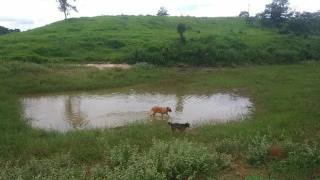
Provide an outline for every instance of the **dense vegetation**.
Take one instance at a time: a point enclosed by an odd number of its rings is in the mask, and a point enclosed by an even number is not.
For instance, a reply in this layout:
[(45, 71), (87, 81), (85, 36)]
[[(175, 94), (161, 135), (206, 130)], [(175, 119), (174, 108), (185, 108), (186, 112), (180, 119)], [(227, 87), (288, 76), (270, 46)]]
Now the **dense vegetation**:
[(11, 29), (1, 26), (0, 27), (0, 35), (2, 35), (14, 32), (20, 32), (20, 30), (18, 29)]
[(320, 33), (320, 11), (313, 13), (307, 12), (299, 13), (301, 12), (296, 12), (288, 19), (287, 23), (284, 24), (282, 30), (283, 33), (292, 32), (293, 32), (298, 35), (305, 35), (312, 34), (319, 35)]
[[(142, 177), (152, 179), (184, 179), (188, 177), (198, 179), (209, 177), (220, 179), (233, 179), (237, 178), (262, 179), (313, 179), (319, 176), (320, 158), (320, 136), (319, 132), (320, 126), (319, 115), (320, 67), (318, 63), (278, 66), (274, 65), (242, 68), (204, 69), (189, 69), (159, 68), (144, 66), (138, 67), (128, 70), (107, 70), (99, 71), (93, 68), (85, 68), (80, 66), (68, 65), (37, 64), (16, 62), (1, 62), (0, 70), (0, 179), (99, 179), (103, 178), (118, 179), (141, 179)], [(172, 134), (166, 122), (159, 121), (148, 124), (136, 124), (131, 126), (113, 129), (77, 131), (63, 134), (32, 129), (21, 115), (20, 97), (26, 94), (35, 93), (43, 93), (79, 90), (111, 89), (119, 87), (164, 86), (197, 92), (203, 90), (210, 92), (230, 91), (250, 96), (255, 105), (255, 114), (251, 119), (241, 122), (199, 127), (185, 133)], [(270, 148), (275, 145), (282, 147), (285, 156), (275, 157), (270, 155)]]
[(291, 9), (289, 0), (273, 0), (272, 3), (266, 5), (265, 9), (262, 13), (258, 13), (254, 18), (249, 16), (249, 13), (244, 11), (240, 13), (239, 17), (243, 17), (247, 19), (247, 22), (251, 22), (256, 21), (264, 27), (278, 28), (282, 34), (290, 33), (294, 33), (297, 35), (320, 35), (320, 11), (316, 12), (302, 12), (296, 11)]
[[(279, 34), (277, 29), (265, 28), (255, 25), (246, 24), (245, 20), (241, 18), (206, 18), (184, 17), (122, 16), (104, 16), (102, 17), (71, 19), (65, 21), (57, 22), (47, 26), (18, 34), (7, 35), (0, 37), (0, 59), (8, 61), (22, 61), (42, 63), (49, 62), (127, 62), (131, 63), (142, 62), (148, 62), (161, 65), (182, 64), (222, 66), (228, 65), (259, 64), (284, 64), (310, 60), (319, 60), (320, 54), (320, 36), (315, 35), (303, 36), (298, 36), (294, 34)], [(184, 34), (186, 43), (182, 43), (176, 26), (181, 23), (185, 24), (188, 29)]]

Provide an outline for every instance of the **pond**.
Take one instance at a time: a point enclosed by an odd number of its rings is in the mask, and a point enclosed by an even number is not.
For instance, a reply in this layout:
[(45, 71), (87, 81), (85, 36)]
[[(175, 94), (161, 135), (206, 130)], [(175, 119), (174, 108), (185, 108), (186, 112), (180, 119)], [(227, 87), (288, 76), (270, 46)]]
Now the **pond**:
[[(77, 129), (104, 128), (112, 128), (124, 126), (136, 122), (147, 122), (156, 120), (173, 122), (178, 123), (191, 123), (191, 128), (210, 123), (221, 123), (231, 121), (246, 119), (252, 112), (253, 104), (248, 97), (239, 96), (235, 94), (221, 93), (212, 94), (208, 93), (199, 94), (193, 93), (173, 93), (175, 92), (138, 91), (132, 89), (128, 90), (115, 92), (96, 92), (80, 93), (62, 94), (40, 95), (25, 97), (21, 99), (24, 111), (23, 115), (34, 128), (64, 132)], [(171, 107), (172, 111), (168, 116), (157, 115), (154, 117), (150, 116), (150, 111), (153, 106), (166, 106)]]

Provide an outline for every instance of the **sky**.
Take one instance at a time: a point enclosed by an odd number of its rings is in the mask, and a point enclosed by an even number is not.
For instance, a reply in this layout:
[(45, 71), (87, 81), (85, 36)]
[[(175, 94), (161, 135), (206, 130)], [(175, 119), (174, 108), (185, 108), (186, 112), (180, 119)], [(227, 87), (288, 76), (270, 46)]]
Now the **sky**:
[[(155, 15), (160, 7), (163, 6), (167, 8), (170, 15), (175, 16), (186, 15), (202, 17), (218, 17), (237, 16), (240, 11), (247, 10), (249, 8), (251, 15), (253, 15), (264, 10), (266, 4), (270, 3), (273, 0), (115, 0), (77, 0), (73, 2), (69, 0), (71, 4), (77, 6), (79, 13), (72, 12), (69, 17), (88, 17), (106, 15), (119, 15), (123, 14), (128, 15)], [(0, 26), (3, 26), (11, 28), (18, 28), (22, 30), (26, 30), (46, 25), (56, 21), (64, 20), (64, 15), (57, 8), (58, 5), (56, 0), (0, 0)], [(320, 10), (320, 0), (290, 0), (290, 8), (300, 11), (309, 11), (314, 12)]]

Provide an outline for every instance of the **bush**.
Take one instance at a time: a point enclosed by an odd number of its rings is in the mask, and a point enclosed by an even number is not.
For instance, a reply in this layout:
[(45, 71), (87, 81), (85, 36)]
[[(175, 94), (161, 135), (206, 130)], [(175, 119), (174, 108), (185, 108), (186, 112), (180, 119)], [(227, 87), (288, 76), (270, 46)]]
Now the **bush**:
[(278, 64), (286, 64), (297, 63), (299, 61), (300, 57), (300, 56), (299, 52), (292, 50), (276, 50), (276, 52), (275, 50), (273, 54), (274, 56), (275, 62)]
[(226, 154), (218, 153), (200, 144), (193, 143), (183, 140), (174, 140), (166, 142), (154, 140), (149, 150), (143, 151), (139, 151), (138, 147), (130, 145), (122, 145), (111, 148), (106, 158), (93, 165), (83, 167), (82, 163), (76, 163), (70, 153), (62, 156), (54, 157), (51, 159), (32, 159), (25, 163), (14, 162), (10, 161), (6, 162), (0, 160), (0, 177), (4, 179), (86, 179), (90, 178), (95, 179), (179, 179), (195, 179), (213, 176), (220, 170), (230, 165), (231, 157)]
[(131, 53), (127, 59), (127, 62), (130, 64), (134, 64), (143, 62), (150, 63), (156, 65), (167, 65), (166, 60), (163, 55), (159, 52), (149, 52), (143, 49), (138, 49)]
[(106, 44), (107, 46), (113, 49), (119, 49), (126, 46), (126, 44), (118, 40), (114, 40), (113, 39), (109, 40), (106, 42)]
[(304, 60), (317, 59), (320, 57), (316, 47), (312, 47), (303, 49), (288, 49), (285, 47), (279, 47), (273, 43), (267, 46), (251, 48), (247, 44), (240, 39), (224, 38), (212, 36), (201, 38), (193, 39), (182, 45), (177, 42), (169, 44), (164, 47), (154, 47), (146, 49), (137, 49), (127, 57), (127, 62), (134, 64), (134, 63), (145, 62), (156, 65), (177, 65), (181, 63), (196, 66), (214, 66), (218, 67), (225, 66), (232, 66), (252, 64), (288, 64), (297, 63)]
[(273, 59), (272, 53), (265, 51), (267, 50), (261, 49), (248, 49), (244, 51), (243, 55), (246, 60), (245, 62), (248, 62), (250, 64), (264, 64), (271, 63), (267, 61)]
[(112, 149), (111, 149), (110, 153), (109, 158), (111, 165), (115, 167), (118, 166), (125, 166), (128, 162), (131, 156), (137, 155), (138, 153), (138, 149), (137, 147), (133, 147), (128, 145), (124, 145), (120, 146), (117, 146)]
[(218, 171), (218, 170), (227, 166), (230, 164), (230, 156), (212, 151), (205, 147), (200, 145), (185, 141), (174, 140), (169, 142), (155, 141), (149, 150), (150, 151), (138, 153), (138, 149), (136, 147), (132, 147), (125, 145), (117, 147), (110, 153), (110, 161), (113, 167), (106, 170), (106, 177), (111, 177), (111, 179), (183, 179), (188, 178), (192, 179), (201, 176), (205, 176)]
[(74, 166), (67, 155), (59, 157), (55, 160), (43, 159), (44, 160), (32, 159), (25, 164), (21, 165), (17, 162), (0, 162), (0, 179), (57, 179), (86, 179), (85, 178), (82, 168)]
[(139, 154), (135, 152), (132, 153), (134, 154), (128, 154), (128, 159), (121, 159), (125, 161), (119, 162), (117, 163), (121, 163), (113, 168), (107, 168), (106, 170), (105, 177), (109, 178), (110, 179), (134, 179), (138, 180), (143, 179), (166, 179), (164, 173), (158, 172), (155, 162), (151, 159), (148, 159), (145, 153)]
[(70, 54), (69, 50), (65, 49), (60, 47), (61, 48), (54, 48), (44, 47), (40, 47), (42, 48), (35, 49), (34, 52), (39, 55), (41, 56), (48, 57), (68, 57)]
[(242, 148), (243, 150), (244, 145), (243, 142), (239, 141), (241, 140), (237, 138), (225, 138), (216, 142), (215, 147), (216, 145), (216, 150), (221, 153), (228, 153), (230, 154), (236, 152), (240, 152)]
[(305, 12), (301, 13), (299, 12), (295, 12), (294, 16), (290, 18), (289, 19), (287, 23), (284, 26), (282, 30), (282, 31), (291, 32), (292, 32), (298, 35), (309, 34), (319, 34), (320, 32), (320, 12), (310, 13), (312, 12)]
[(15, 61), (28, 62), (41, 64), (44, 63), (48, 63), (48, 59), (46, 58), (35, 55), (30, 55), (32, 56), (26, 55), (20, 55), (22, 56), (18, 56), (8, 57), (9, 60)]
[(14, 32), (20, 32), (20, 30), (18, 29), (11, 29), (1, 26), (0, 27), (0, 35), (2, 35)]
[(0, 72), (5, 73), (10, 75), (14, 75), (16, 74), (29, 72), (30, 73), (41, 73), (49, 71), (50, 70), (46, 67), (45, 66), (34, 63), (26, 63), (16, 62), (15, 61), (11, 62), (2, 64), (0, 63), (1, 65)]
[(256, 135), (249, 144), (248, 149), (248, 151), (246, 155), (248, 162), (253, 165), (260, 165), (266, 162), (266, 161), (268, 157), (268, 153), (271, 146), (271, 144), (269, 140), (267, 139), (266, 135), (262, 136), (258, 135)]
[(309, 145), (310, 144), (300, 144), (288, 143), (290, 144), (286, 144), (287, 154), (288, 154), (287, 158), (273, 164), (273, 170), (280, 172), (299, 172), (303, 172), (308, 174), (312, 171), (320, 167), (320, 145), (317, 143)]

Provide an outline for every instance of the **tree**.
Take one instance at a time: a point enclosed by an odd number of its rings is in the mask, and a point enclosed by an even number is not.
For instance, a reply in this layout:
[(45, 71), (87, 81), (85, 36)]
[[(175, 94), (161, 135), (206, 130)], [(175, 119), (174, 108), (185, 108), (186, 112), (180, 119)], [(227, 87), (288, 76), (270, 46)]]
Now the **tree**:
[(250, 16), (248, 11), (241, 11), (239, 15), (239, 17), (244, 18), (248, 18)]
[(20, 29), (11, 29), (1, 26), (0, 27), (0, 35), (2, 35), (14, 32), (20, 32)]
[(250, 15), (248, 11), (241, 11), (239, 15), (239, 17), (245, 19), (246, 24), (253, 24), (254, 18), (255, 17), (250, 17)]
[(158, 11), (157, 16), (168, 16), (169, 14), (168, 15), (168, 10), (164, 7), (160, 7), (160, 9)]
[(186, 42), (184, 35), (184, 34), (187, 30), (187, 25), (183, 23), (179, 23), (177, 26), (177, 32), (179, 33), (181, 42), (184, 43)]
[(291, 17), (289, 19), (285, 26), (284, 25), (284, 30), (288, 32), (290, 31), (295, 33), (298, 34), (320, 34), (320, 12), (314, 12), (316, 13), (308, 12), (302, 12), (304, 13), (298, 12), (294, 12), (294, 15)]
[(274, 1), (270, 4), (267, 4), (265, 10), (262, 14), (262, 18), (264, 19), (268, 19), (272, 24), (278, 26), (276, 27), (280, 27), (290, 16), (289, 9), (289, 4), (288, 0), (272, 0)]
[[(66, 20), (68, 15), (69, 15), (71, 10), (76, 11), (74, 12), (78, 12), (77, 8), (69, 3), (68, 0), (57, 0), (57, 1), (59, 4), (58, 9), (62, 12), (64, 13), (65, 19)], [(77, 0), (72, 0), (75, 1)]]

